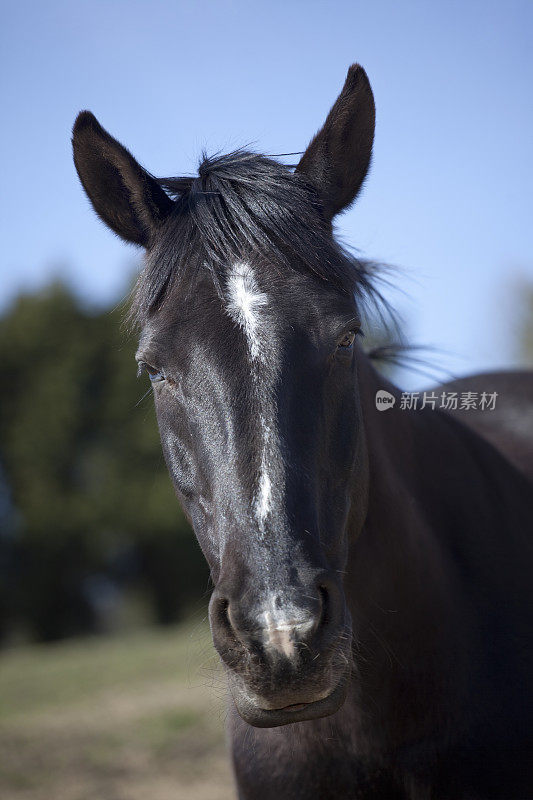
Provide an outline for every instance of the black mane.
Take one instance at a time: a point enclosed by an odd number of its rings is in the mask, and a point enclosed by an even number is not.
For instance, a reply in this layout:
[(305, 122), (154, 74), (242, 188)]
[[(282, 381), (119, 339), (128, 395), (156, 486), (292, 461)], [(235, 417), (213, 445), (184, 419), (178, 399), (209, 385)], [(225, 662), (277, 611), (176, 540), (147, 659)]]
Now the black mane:
[(154, 246), (148, 253), (145, 267), (134, 290), (131, 317), (139, 323), (160, 306), (177, 280), (191, 288), (199, 270), (209, 270), (218, 292), (222, 292), (227, 266), (251, 252), (263, 255), (278, 273), (288, 269), (299, 269), (313, 274), (320, 280), (334, 285), (343, 291), (360, 295), (382, 304), (383, 299), (373, 284), (374, 264), (358, 259), (335, 242), (328, 225), (322, 220), (319, 200), (315, 192), (301, 175), (290, 167), (264, 155), (242, 150), (209, 158), (204, 153), (197, 176), (160, 178), (156, 181), (175, 201), (174, 208)]

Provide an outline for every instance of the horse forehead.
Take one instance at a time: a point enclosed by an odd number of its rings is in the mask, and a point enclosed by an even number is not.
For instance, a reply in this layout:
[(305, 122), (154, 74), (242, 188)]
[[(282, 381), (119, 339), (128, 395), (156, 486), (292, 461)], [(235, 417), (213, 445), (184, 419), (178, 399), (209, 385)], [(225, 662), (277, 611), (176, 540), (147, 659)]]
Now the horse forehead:
[(242, 329), (248, 337), (253, 337), (258, 326), (261, 311), (267, 311), (271, 319), (281, 314), (278, 292), (279, 287), (265, 287), (264, 272), (246, 260), (236, 260), (227, 267), (223, 276), (215, 283), (210, 275), (197, 277), (193, 286), (176, 286), (156, 313), (144, 321), (140, 339), (142, 344), (171, 344), (176, 337), (192, 342), (195, 337), (202, 339), (204, 334), (211, 334), (214, 329), (227, 327), (224, 323), (231, 319), (234, 330)]
[(242, 331), (245, 337), (251, 362), (264, 361), (268, 347), (265, 338), (265, 315), (269, 314), (269, 308), (272, 304), (268, 294), (260, 287), (254, 270), (248, 262), (240, 261), (233, 264), (228, 273), (226, 285), (225, 308), (226, 312)]
[(244, 338), (248, 355), (241, 367), (249, 372), (254, 370), (263, 359), (264, 366), (276, 349), (281, 353), (287, 338), (294, 336), (297, 328), (319, 329), (322, 316), (327, 316), (328, 293), (318, 289), (310, 278), (297, 274), (274, 273), (263, 261), (237, 259), (228, 264), (216, 287), (211, 274), (198, 275), (193, 286), (175, 286), (157, 313), (144, 322), (139, 349), (153, 350), (166, 357), (183, 349), (190, 350), (198, 345), (207, 355), (211, 352), (220, 365), (220, 357), (236, 367), (233, 345)]

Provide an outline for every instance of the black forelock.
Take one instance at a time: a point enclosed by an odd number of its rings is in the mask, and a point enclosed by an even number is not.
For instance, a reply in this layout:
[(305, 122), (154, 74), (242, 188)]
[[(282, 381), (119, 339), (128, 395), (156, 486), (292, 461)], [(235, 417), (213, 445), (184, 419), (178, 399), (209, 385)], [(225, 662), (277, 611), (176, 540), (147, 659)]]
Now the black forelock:
[(263, 155), (243, 150), (209, 158), (204, 154), (196, 177), (177, 177), (155, 179), (176, 202), (146, 258), (146, 264), (134, 290), (131, 318), (141, 324), (149, 314), (161, 306), (172, 286), (178, 281), (186, 292), (191, 290), (200, 271), (209, 271), (218, 292), (222, 294), (227, 269), (237, 260), (246, 259), (255, 254), (262, 256), (277, 274), (293, 269), (311, 273), (320, 281), (333, 285), (343, 292), (354, 293), (380, 300), (379, 292), (373, 286), (370, 265), (344, 250), (332, 237), (330, 226), (322, 219), (320, 200), (303, 177), (288, 166)]

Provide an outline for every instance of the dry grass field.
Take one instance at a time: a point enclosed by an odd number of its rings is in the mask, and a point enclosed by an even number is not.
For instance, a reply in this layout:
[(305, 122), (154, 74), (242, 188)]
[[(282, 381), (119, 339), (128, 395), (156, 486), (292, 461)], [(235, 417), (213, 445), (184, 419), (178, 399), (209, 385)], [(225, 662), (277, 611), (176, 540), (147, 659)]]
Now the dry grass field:
[(225, 690), (205, 623), (163, 630), (151, 630), (120, 636), (9, 650), (0, 655), (0, 797), (4, 800), (182, 800), (228, 800), (235, 797), (224, 739)]

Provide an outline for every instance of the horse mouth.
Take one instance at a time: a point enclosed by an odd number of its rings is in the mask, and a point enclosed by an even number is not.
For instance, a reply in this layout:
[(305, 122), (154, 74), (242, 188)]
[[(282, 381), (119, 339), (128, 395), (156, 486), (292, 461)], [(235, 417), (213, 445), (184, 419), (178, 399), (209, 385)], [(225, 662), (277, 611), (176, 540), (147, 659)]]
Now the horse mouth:
[(313, 701), (305, 702), (299, 702), (276, 708), (263, 708), (246, 693), (242, 686), (238, 685), (236, 681), (230, 679), (230, 687), (232, 696), (239, 714), (244, 721), (255, 727), (262, 728), (277, 727), (298, 722), (302, 722), (329, 716), (340, 709), (346, 698), (348, 684), (347, 675), (344, 675), (331, 692), (325, 696)]

